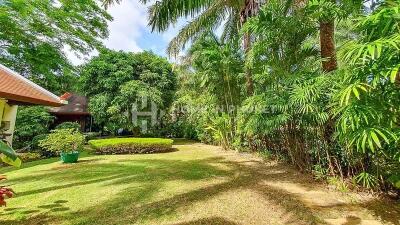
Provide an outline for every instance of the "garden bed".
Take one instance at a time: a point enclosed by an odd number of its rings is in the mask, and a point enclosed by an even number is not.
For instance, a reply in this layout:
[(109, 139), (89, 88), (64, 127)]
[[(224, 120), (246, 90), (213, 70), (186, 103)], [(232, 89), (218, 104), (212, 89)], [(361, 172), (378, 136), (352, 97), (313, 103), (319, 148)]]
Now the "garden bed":
[(88, 141), (90, 146), (95, 149), (95, 154), (136, 154), (153, 153), (157, 153), (168, 152), (172, 150), (173, 139), (151, 138), (112, 138), (110, 139), (101, 139)]

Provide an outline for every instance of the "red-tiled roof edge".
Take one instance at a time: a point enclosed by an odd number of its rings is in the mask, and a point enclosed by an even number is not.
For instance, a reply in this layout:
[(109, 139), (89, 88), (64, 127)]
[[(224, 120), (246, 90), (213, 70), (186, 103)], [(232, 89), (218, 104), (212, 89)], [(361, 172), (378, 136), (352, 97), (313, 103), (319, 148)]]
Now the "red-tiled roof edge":
[(49, 91), (38, 85), (26, 78), (14, 71), (5, 66), (0, 63), (0, 68), (6, 71), (13, 76), (18, 79), (24, 82), (33, 87), (37, 90), (41, 92), (49, 97), (62, 104), (67, 104), (67, 102), (66, 101), (61, 99), (57, 96)]
[(71, 92), (67, 92), (65, 93), (59, 97), (61, 100), (67, 100), (74, 94), (69, 93)]

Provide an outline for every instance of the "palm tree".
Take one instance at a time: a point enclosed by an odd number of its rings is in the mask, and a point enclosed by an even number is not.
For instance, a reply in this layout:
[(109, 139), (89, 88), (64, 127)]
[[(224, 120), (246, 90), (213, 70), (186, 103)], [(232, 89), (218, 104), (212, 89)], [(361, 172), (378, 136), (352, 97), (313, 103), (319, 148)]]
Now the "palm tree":
[[(326, 15), (322, 16), (319, 20), (319, 26), (320, 46), (322, 62), (322, 69), (326, 72), (330, 72), (337, 69), (336, 49), (335, 40), (335, 20), (338, 16), (340, 20), (340, 18), (347, 17), (353, 13), (358, 14), (363, 5), (364, 0), (342, 0), (338, 1), (334, 0), (327, 0), (325, 1), (318, 1), (321, 8), (325, 11)], [(293, 3), (293, 5), (300, 7), (305, 7), (310, 0), (288, 0), (288, 3)], [(339, 16), (333, 11), (340, 11)]]
[[(333, 18), (332, 18), (324, 20), (325, 19), (321, 19), (319, 23), (320, 27), (320, 40), (321, 56), (324, 60), (322, 62), (322, 67), (325, 72), (329, 72), (337, 69), (336, 49), (335, 44), (334, 35), (335, 27), (335, 23)], [(330, 1), (335, 2), (335, 0)]]
[[(239, 31), (244, 23), (251, 17), (257, 13), (259, 6), (265, 0), (175, 0), (161, 0), (150, 6), (149, 15), (149, 25), (153, 31), (162, 32), (166, 31), (169, 27), (177, 22), (179, 18), (183, 17), (192, 19), (189, 23), (184, 26), (168, 45), (167, 51), (170, 56), (176, 56), (188, 42), (196, 40), (205, 33), (211, 30), (214, 30), (224, 23), (223, 30), (223, 39), (229, 39), (235, 36), (239, 35)], [(247, 91), (250, 96), (253, 92), (253, 79), (250, 71), (246, 71), (246, 81)], [(243, 38), (243, 46), (246, 52), (250, 49), (251, 38), (251, 34), (245, 34)], [(120, 3), (122, 0), (103, 0), (103, 3), (106, 7), (114, 3)], [(148, 0), (139, 0), (145, 4), (151, 1)]]

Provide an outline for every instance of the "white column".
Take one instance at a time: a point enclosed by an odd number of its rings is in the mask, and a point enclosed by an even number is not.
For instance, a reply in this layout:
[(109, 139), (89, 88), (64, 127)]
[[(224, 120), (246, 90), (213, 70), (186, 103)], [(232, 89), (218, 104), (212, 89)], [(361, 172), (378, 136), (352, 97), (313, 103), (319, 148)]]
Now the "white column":
[(4, 131), (4, 133), (11, 134), (9, 137), (8, 135), (6, 139), (9, 144), (12, 144), (14, 129), (15, 131), (15, 125), (17, 112), (18, 106), (16, 105), (10, 105), (6, 103), (4, 107), (4, 109), (2, 121), (8, 121), (10, 122), (10, 126), (8, 130)]
[(1, 99), (0, 97), (0, 123), (1, 123), (3, 116), (4, 109), (6, 102), (6, 100), (5, 99)]

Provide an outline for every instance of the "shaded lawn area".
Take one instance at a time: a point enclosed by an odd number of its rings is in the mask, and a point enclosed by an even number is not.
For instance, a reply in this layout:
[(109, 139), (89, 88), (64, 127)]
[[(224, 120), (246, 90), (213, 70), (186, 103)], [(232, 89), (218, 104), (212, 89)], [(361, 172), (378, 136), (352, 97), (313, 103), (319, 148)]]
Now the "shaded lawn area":
[(161, 154), (135, 155), (85, 156), (76, 164), (63, 164), (53, 159), (44, 160), (25, 164), (24, 168), (17, 170), (6, 168), (1, 169), (0, 173), (5, 173), (9, 180), (7, 184), (14, 188), (17, 193), (16, 197), (8, 200), (8, 207), (0, 210), (0, 225), (20, 224), (236, 224), (323, 224), (327, 223), (346, 224), (359, 224), (364, 221), (384, 222), (396, 224), (400, 217), (395, 207), (386, 207), (389, 203), (374, 199), (356, 202), (335, 192), (327, 192), (325, 188), (305, 176), (299, 174), (285, 166), (274, 164), (268, 165), (254, 158), (231, 152), (225, 152), (216, 147), (192, 143), (183, 141), (176, 146), (178, 151)]

